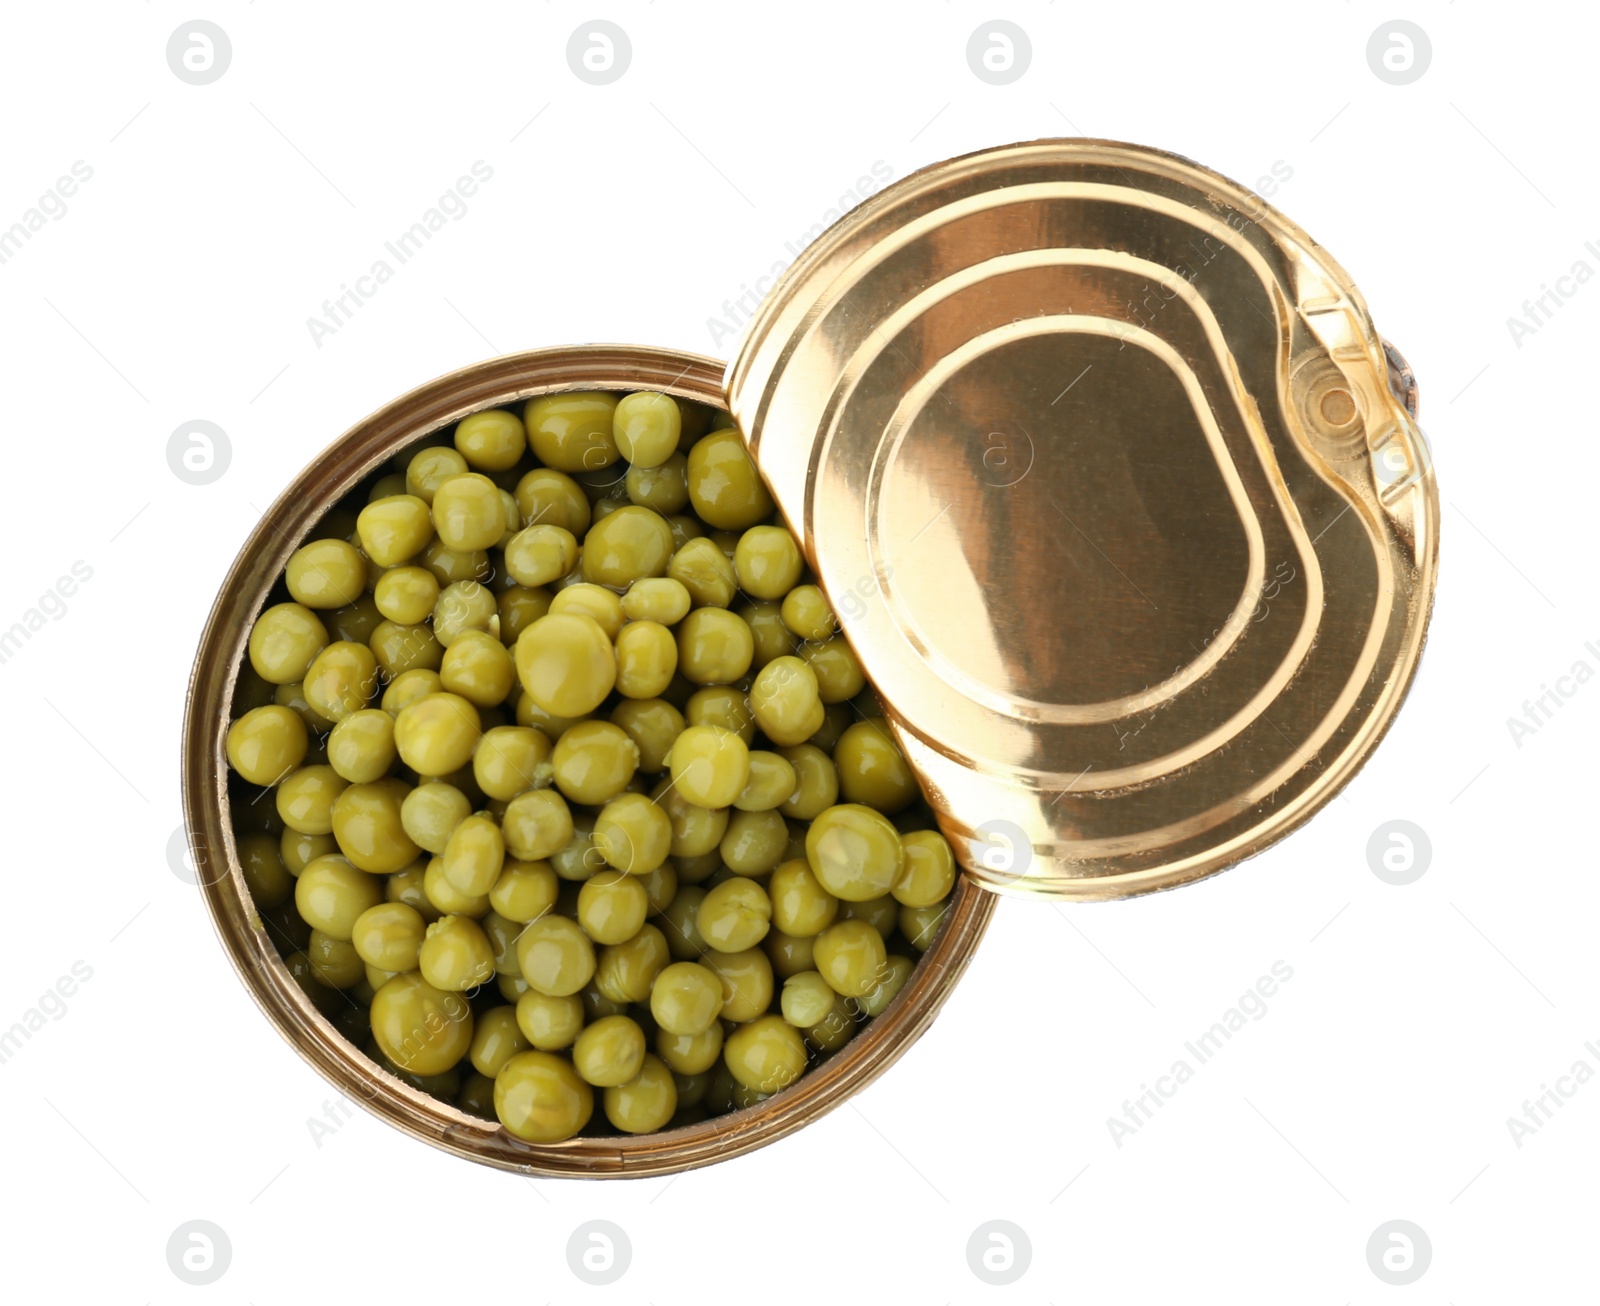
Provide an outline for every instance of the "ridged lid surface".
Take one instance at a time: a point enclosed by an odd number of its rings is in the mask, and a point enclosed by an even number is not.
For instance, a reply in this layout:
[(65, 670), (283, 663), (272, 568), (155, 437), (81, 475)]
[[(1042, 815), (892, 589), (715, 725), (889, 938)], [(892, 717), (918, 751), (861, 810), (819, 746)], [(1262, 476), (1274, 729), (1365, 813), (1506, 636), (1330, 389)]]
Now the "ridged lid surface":
[(1390, 381), (1391, 361), (1351, 280), (1306, 234), (1251, 192), (1182, 158), (1126, 144), (1068, 139), (1007, 146), (943, 163), (906, 178), (853, 211), (814, 243), (765, 299), (726, 378), (731, 409), (889, 712), (890, 721), (969, 873), (987, 886), (1078, 899), (1119, 897), (1172, 886), (1224, 868), (1296, 828), (1342, 787), (1384, 733), (1413, 676), (1432, 604), (1439, 506), (1424, 439)]

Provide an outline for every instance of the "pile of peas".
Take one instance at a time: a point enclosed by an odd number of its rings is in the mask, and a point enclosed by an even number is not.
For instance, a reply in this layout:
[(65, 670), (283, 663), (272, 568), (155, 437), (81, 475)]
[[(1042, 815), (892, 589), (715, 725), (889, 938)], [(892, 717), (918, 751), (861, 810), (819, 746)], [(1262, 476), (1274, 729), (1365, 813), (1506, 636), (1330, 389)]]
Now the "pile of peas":
[(238, 853), (258, 914), (295, 980), (340, 1032), (392, 1075), (536, 1143), (597, 1131), (595, 1089), (611, 1129), (636, 1134), (702, 1121), (782, 1091), (889, 1005), (936, 934), (955, 881), (955, 864), (826, 601), (726, 415), (657, 393), (569, 392), (475, 414), (404, 454), (327, 516), (289, 560), (281, 586), (254, 622), (226, 743)]

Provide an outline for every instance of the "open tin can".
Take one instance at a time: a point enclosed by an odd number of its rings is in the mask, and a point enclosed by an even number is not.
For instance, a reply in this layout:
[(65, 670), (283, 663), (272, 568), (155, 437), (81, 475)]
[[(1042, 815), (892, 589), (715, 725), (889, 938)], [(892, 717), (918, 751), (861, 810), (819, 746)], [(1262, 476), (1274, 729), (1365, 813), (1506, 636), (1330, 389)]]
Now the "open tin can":
[[(928, 1025), (978, 946), (999, 891), (1081, 900), (1125, 897), (1198, 879), (1263, 849), (1307, 820), (1348, 781), (1383, 735), (1416, 672), (1437, 570), (1438, 499), (1408, 367), (1379, 336), (1351, 279), (1305, 233), (1248, 190), (1172, 154), (1108, 142), (1066, 139), (999, 148), (936, 165), (892, 185), (827, 230), (769, 292), (731, 365), (670, 350), (601, 346), (538, 351), (491, 360), (428, 383), (366, 418), (313, 461), (267, 512), (231, 568), (203, 634), (189, 689), (183, 746), (184, 810), (213, 921), (254, 997), (288, 1040), (342, 1092), (406, 1132), (470, 1159), (529, 1174), (598, 1176), (666, 1174), (742, 1153), (794, 1131), (882, 1073)], [(471, 413), (557, 391), (645, 389), (729, 409), (823, 587), (964, 870), (939, 934), (894, 1002), (843, 1049), (764, 1102), (682, 1129), (534, 1145), (394, 1079), (341, 1037), (290, 977), (249, 901), (230, 819), (224, 740), (251, 624), (292, 553), (327, 510), (391, 456)]]

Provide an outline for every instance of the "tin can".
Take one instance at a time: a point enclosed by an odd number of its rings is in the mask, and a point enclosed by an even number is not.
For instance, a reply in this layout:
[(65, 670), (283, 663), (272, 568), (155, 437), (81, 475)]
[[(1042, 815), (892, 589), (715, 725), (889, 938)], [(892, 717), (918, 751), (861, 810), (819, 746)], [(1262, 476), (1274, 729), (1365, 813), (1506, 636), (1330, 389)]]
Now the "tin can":
[[(663, 1175), (739, 1154), (793, 1132), (884, 1072), (929, 1024), (978, 946), (1000, 892), (1099, 900), (1171, 887), (1223, 869), (1291, 832), (1339, 791), (1381, 738), (1413, 678), (1427, 628), (1437, 563), (1438, 499), (1408, 366), (1378, 335), (1350, 278), (1300, 229), (1243, 188), (1178, 157), (1118, 143), (1072, 140), (1010, 146), (933, 166), (890, 187), (822, 234), (765, 299), (732, 365), (671, 350), (595, 345), (505, 356), (433, 380), (372, 414), (324, 451), (271, 506), (230, 570), (205, 628), (190, 683), (182, 748), (185, 816), (215, 927), (251, 993), (285, 1038), (339, 1090), (405, 1132), (472, 1160), (530, 1175)], [(293, 551), (328, 509), (389, 457), (470, 413), (561, 390), (656, 390), (730, 411), (828, 595), (964, 870), (940, 933), (893, 1004), (838, 1053), (768, 1100), (697, 1125), (640, 1136), (581, 1137), (538, 1147), (398, 1081), (343, 1039), (290, 978), (249, 899), (231, 826), (224, 741), (250, 625)]]

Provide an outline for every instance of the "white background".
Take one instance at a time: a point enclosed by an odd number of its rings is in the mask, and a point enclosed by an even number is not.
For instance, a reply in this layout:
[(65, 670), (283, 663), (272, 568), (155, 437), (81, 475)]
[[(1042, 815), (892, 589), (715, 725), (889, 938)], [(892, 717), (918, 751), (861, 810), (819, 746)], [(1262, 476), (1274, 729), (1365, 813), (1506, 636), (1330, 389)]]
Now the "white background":
[[(16, 1300), (665, 1302), (722, 1300), (1496, 1302), (1591, 1298), (1600, 1082), (1587, 1084), (1519, 1148), (1505, 1123), (1600, 1040), (1593, 682), (1518, 748), (1505, 721), (1600, 642), (1593, 555), (1595, 282), (1517, 346), (1506, 321), (1580, 258), (1600, 272), (1600, 194), (1592, 162), (1594, 21), (1577, 10), (1419, 3), (1403, 13), (1431, 36), (1432, 65), (1406, 87), (1380, 81), (1364, 52), (1388, 5), (1114, 5), (553, 3), (358, 6), (152, 3), (8, 6), (0, 39), (1, 229), (82, 159), (94, 175), (0, 270), (6, 489), (0, 627), (19, 619), (76, 560), (94, 575), (0, 671), (7, 759), (0, 1028), (82, 960), (94, 976), (0, 1071), (7, 1137), (0, 1275)], [(1293, 172), (1273, 198), (1354, 273), (1381, 329), (1414, 363), (1444, 500), (1442, 571), (1430, 646), (1394, 732), (1345, 795), (1273, 852), (1197, 886), (1131, 903), (1067, 909), (1005, 901), (978, 958), (930, 1033), (871, 1089), (788, 1142), (672, 1181), (533, 1183), (456, 1161), (359, 1114), (318, 1144), (307, 1124), (333, 1095), (260, 1018), (224, 959), (196, 891), (171, 872), (183, 682), (217, 582), (262, 510), (306, 461), (358, 418), (425, 379), (501, 351), (593, 340), (637, 341), (728, 355), (707, 324), (880, 159), (895, 175), (991, 143), (1079, 133), (1161, 145), (1251, 184), (1279, 161)], [(1294, 968), (1269, 1008), (1119, 1149), (1105, 1124), (1277, 960)], [(305, 324), (478, 159), (494, 169), (467, 209), (319, 348)], [(627, 30), (633, 62), (614, 85), (584, 85), (565, 61), (569, 33), (598, 16)], [(999, 15), (1030, 34), (1032, 65), (1009, 86), (987, 86), (966, 65), (968, 35)], [(586, 1286), (567, 1267), (568, 1235), (596, 1217), (626, 1230), (633, 1262), (613, 1287)], [(1384, 1285), (1367, 1266), (1368, 1235), (1397, 1217), (1428, 1232), (1433, 1263), (1412, 1287)], [(167, 66), (168, 34), (196, 16), (226, 29), (233, 61), (213, 85), (186, 85)], [(1390, 818), (1414, 820), (1432, 837), (1429, 872), (1395, 888), (1368, 869), (1367, 838)], [(968, 1270), (968, 1235), (992, 1218), (1020, 1225), (1033, 1247), (1027, 1274), (997, 1289)], [(226, 1230), (232, 1264), (211, 1287), (182, 1284), (167, 1267), (167, 1238), (191, 1218)], [(168, 435), (198, 417), (228, 432), (232, 463), (213, 485), (186, 485), (167, 468)]]

